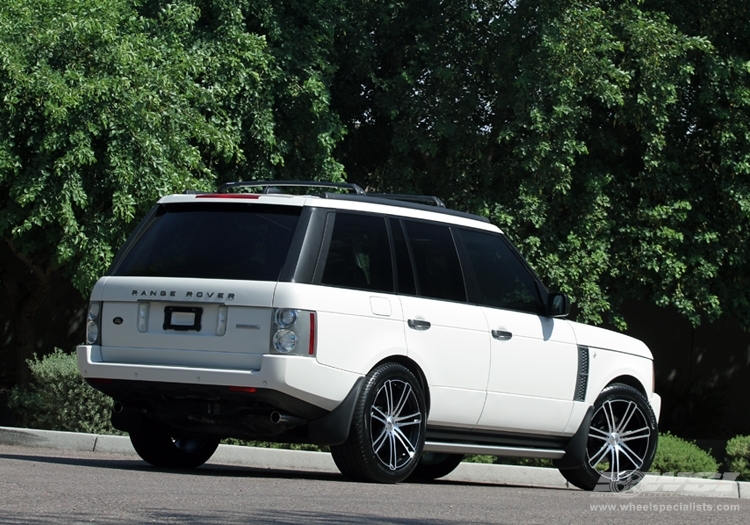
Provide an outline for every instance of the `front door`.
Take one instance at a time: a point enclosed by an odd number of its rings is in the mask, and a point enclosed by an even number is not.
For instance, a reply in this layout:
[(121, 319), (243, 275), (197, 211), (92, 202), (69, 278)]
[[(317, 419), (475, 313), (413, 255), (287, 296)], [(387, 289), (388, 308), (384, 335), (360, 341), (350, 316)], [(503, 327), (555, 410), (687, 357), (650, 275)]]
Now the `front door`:
[(528, 432), (563, 432), (566, 426), (572, 410), (578, 370), (578, 352), (573, 331), (567, 322), (543, 316), (544, 308), (541, 285), (520, 257), (501, 234), (465, 229), (460, 232), (477, 293), (476, 300), (486, 318), (491, 342), (490, 369), (486, 402), (476, 429)]

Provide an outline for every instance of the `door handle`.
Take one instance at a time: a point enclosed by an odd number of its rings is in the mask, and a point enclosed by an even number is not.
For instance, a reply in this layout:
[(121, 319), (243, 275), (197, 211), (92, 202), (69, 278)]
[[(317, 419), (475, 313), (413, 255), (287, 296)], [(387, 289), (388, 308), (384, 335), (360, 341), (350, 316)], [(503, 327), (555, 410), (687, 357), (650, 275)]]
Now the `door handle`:
[(431, 323), (427, 321), (418, 319), (408, 319), (407, 323), (409, 327), (415, 330), (419, 331), (423, 331), (427, 330), (431, 327)]
[(508, 331), (500, 330), (492, 330), (491, 333), (493, 338), (494, 338), (501, 341), (506, 341), (511, 339), (512, 337), (512, 333)]

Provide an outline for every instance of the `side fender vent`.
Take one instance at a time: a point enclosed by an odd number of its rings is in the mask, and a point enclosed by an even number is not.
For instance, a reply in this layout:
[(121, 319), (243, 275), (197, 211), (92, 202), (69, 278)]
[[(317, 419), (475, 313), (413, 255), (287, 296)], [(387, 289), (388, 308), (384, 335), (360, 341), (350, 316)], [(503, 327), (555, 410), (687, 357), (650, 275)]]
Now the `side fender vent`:
[(588, 347), (578, 346), (578, 372), (574, 395), (573, 401), (585, 401), (589, 371), (589, 351)]

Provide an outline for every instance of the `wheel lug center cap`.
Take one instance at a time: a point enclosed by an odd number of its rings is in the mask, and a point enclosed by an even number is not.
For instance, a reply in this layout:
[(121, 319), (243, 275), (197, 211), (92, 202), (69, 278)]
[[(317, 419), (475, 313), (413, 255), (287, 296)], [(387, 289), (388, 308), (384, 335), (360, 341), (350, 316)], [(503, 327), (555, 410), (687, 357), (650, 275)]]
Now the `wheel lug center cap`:
[(386, 419), (385, 425), (386, 427), (386, 431), (391, 432), (393, 432), (395, 425), (394, 420), (392, 416), (388, 416)]
[(608, 443), (610, 446), (614, 446), (620, 443), (620, 437), (618, 433), (611, 433), (608, 437)]

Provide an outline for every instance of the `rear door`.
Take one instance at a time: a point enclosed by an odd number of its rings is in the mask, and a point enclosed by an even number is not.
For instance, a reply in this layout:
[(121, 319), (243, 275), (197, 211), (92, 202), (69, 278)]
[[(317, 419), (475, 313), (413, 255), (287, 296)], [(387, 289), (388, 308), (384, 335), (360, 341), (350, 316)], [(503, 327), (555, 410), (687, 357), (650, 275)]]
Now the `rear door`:
[(486, 321), (478, 307), (467, 303), (466, 287), (452, 231), (448, 225), (411, 220), (391, 220), (396, 254), (400, 299), (402, 304), (408, 352), (423, 368), (429, 382), (431, 402), (428, 423), (432, 426), (473, 428), (477, 423), (485, 400), (490, 356)]

